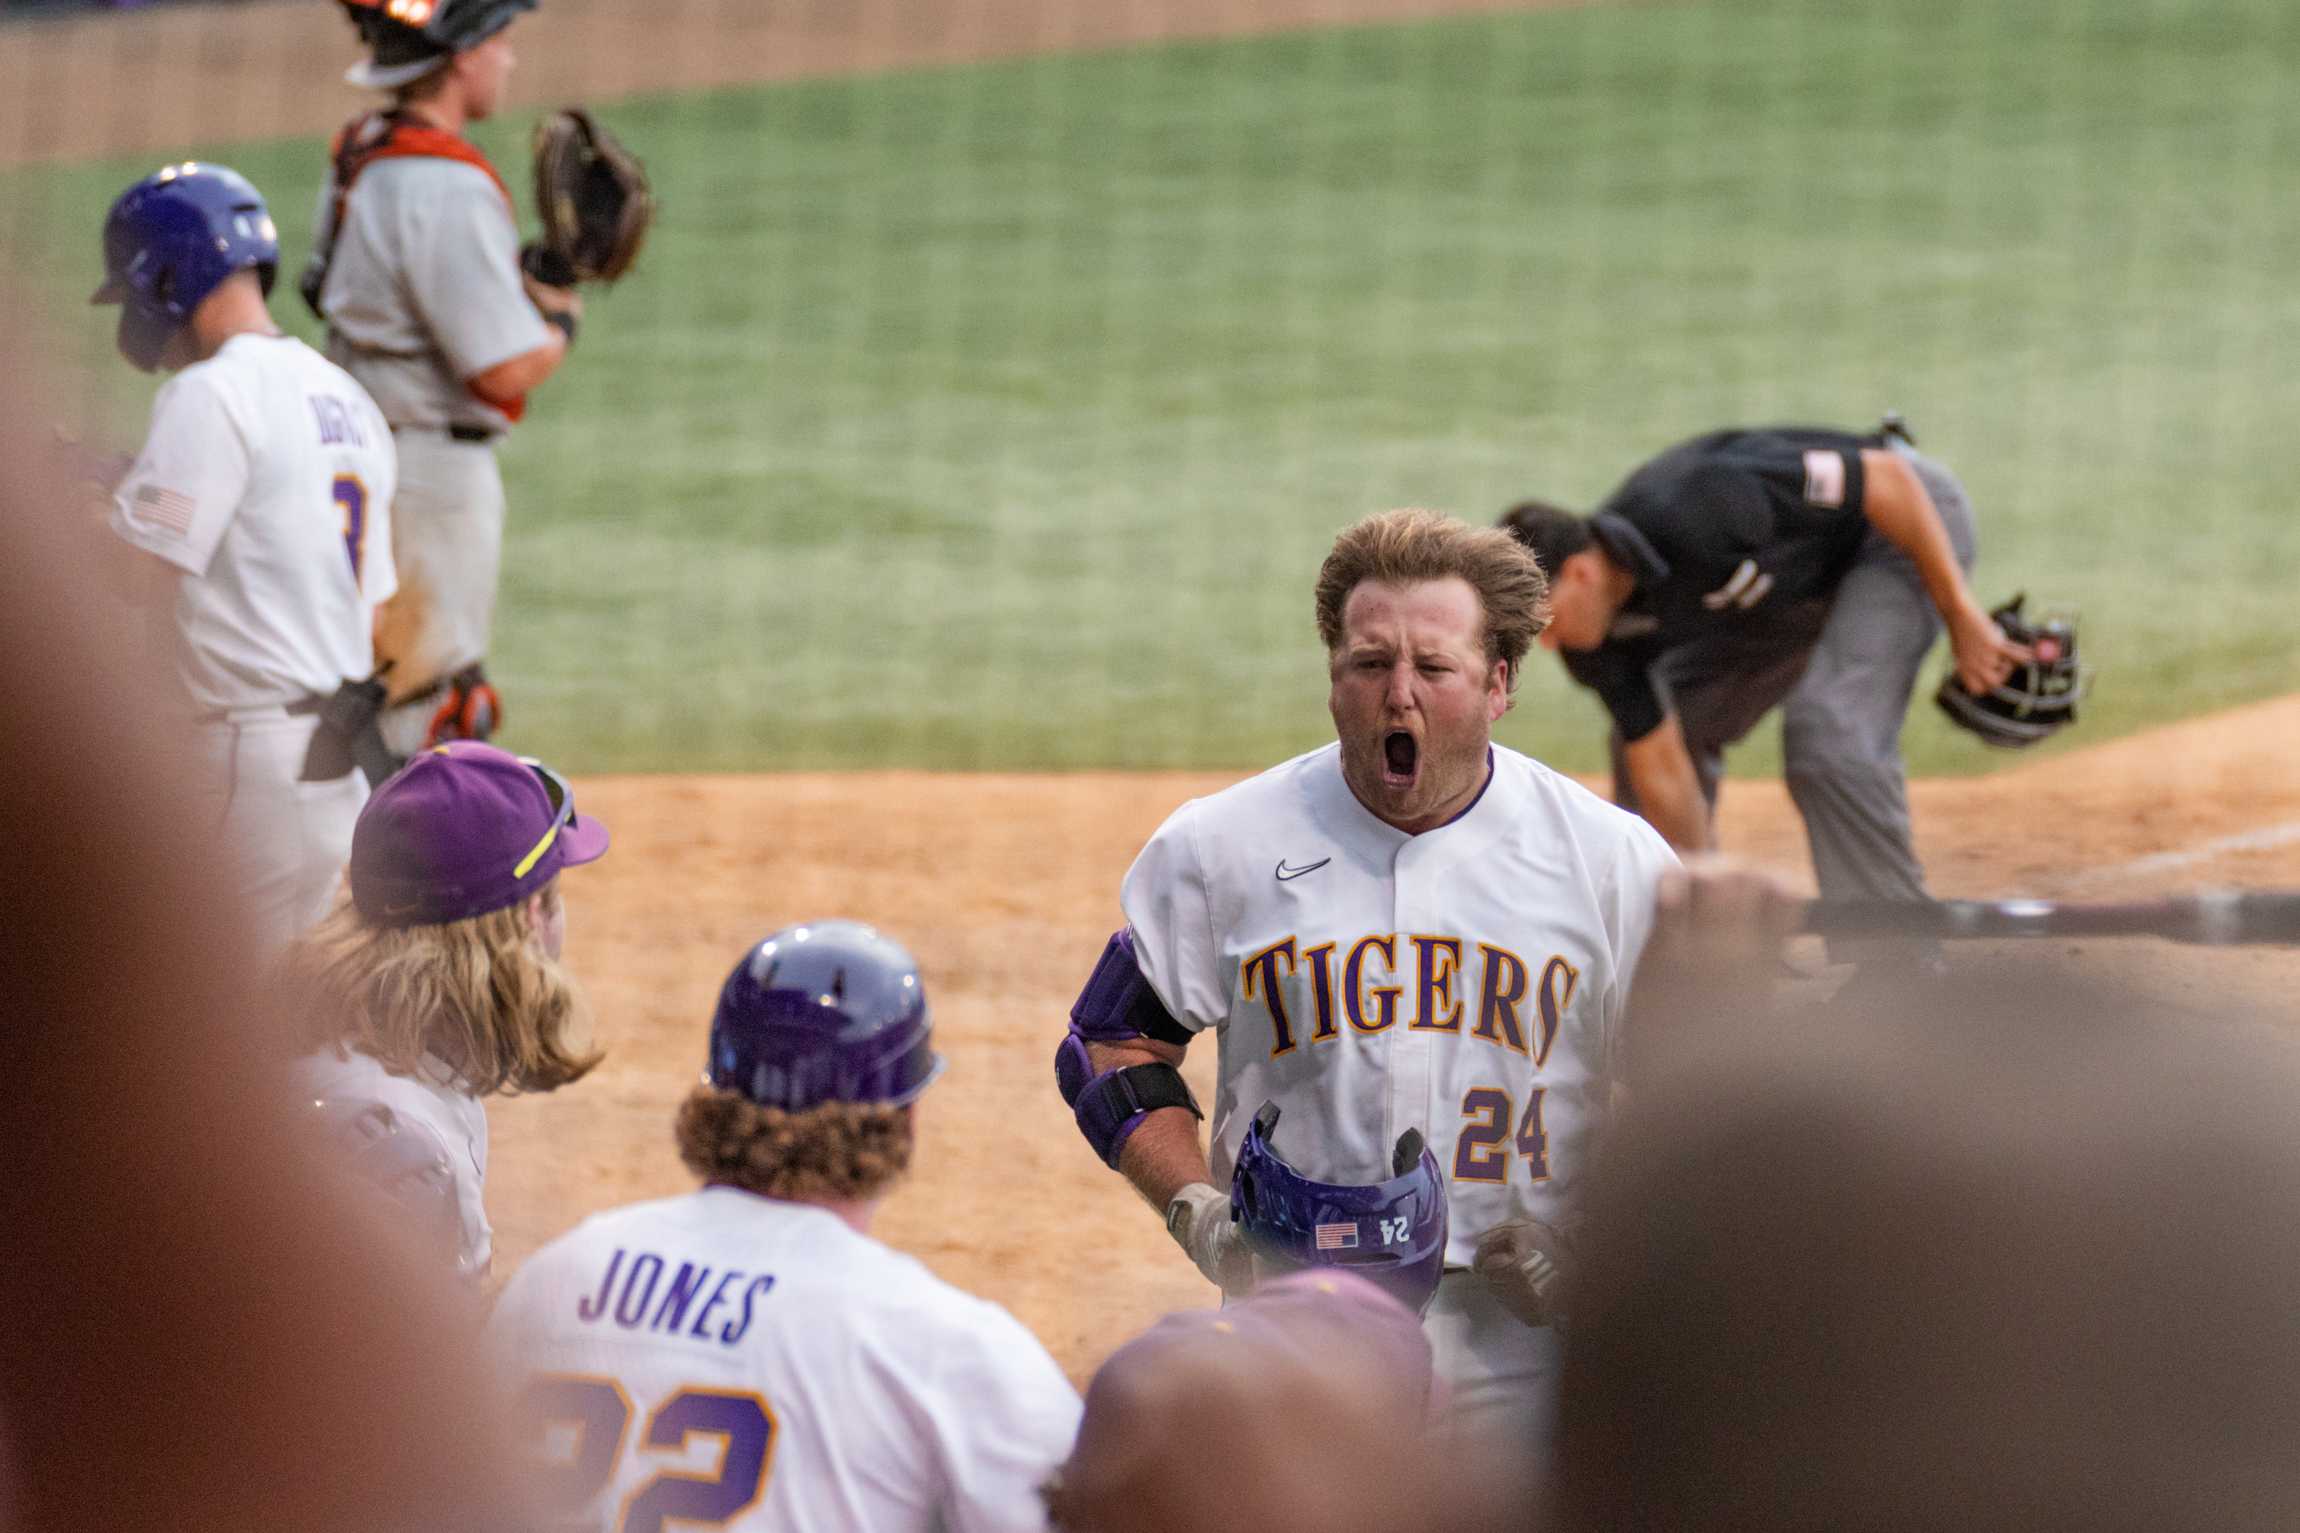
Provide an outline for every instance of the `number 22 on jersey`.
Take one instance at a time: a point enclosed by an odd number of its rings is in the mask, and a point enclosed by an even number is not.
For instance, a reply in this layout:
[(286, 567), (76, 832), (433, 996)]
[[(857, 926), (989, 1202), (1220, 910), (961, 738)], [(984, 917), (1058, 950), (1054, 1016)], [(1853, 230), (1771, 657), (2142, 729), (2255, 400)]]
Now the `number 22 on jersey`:
[(629, 1397), (617, 1380), (593, 1376), (546, 1373), (531, 1380), (522, 1398), (522, 1417), (537, 1447), (536, 1481), (553, 1513), (569, 1519), (567, 1526), (637, 1533), (663, 1533), (673, 1525), (721, 1525), (753, 1506), (762, 1494), (773, 1454), (777, 1421), (764, 1400), (751, 1392), (684, 1385), (653, 1408), (631, 1450), (654, 1458), (684, 1454), (695, 1437), (717, 1438), (720, 1451), (714, 1473), (685, 1473), (666, 1468), (645, 1480), (612, 1516), (603, 1507), (595, 1517), (582, 1515), (608, 1486), (621, 1459), (633, 1410)]

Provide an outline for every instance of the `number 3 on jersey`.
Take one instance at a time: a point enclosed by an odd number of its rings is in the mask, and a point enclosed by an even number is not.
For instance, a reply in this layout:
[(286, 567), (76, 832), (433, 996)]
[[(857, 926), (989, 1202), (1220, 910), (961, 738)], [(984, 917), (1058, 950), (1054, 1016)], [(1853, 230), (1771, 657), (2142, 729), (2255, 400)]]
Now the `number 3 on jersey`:
[(332, 483), (332, 499), (344, 510), (343, 535), (355, 587), (362, 582), (362, 556), (367, 526), (367, 488), (356, 475), (342, 474), (335, 477)]
[[(1515, 1114), (1511, 1093), (1495, 1087), (1473, 1087), (1464, 1094), (1461, 1110), (1466, 1121), (1458, 1140), (1452, 1168), (1453, 1181), (1495, 1184), (1507, 1182), (1509, 1169), (1508, 1146)], [(1542, 1123), (1544, 1088), (1534, 1088), (1515, 1134), (1515, 1149), (1527, 1160), (1532, 1182), (1548, 1180), (1546, 1132)]]
[(749, 1392), (691, 1386), (679, 1389), (652, 1411), (635, 1447), (641, 1452), (674, 1455), (686, 1452), (691, 1436), (717, 1437), (720, 1448), (716, 1472), (698, 1475), (664, 1470), (642, 1483), (613, 1518), (580, 1516), (609, 1484), (621, 1456), (632, 1405), (620, 1384), (608, 1378), (546, 1373), (531, 1380), (522, 1400), (524, 1418), (538, 1447), (537, 1482), (553, 1512), (575, 1520), (569, 1525), (639, 1533), (662, 1533), (673, 1524), (721, 1525), (753, 1506), (762, 1494), (773, 1451), (776, 1419), (763, 1400)]

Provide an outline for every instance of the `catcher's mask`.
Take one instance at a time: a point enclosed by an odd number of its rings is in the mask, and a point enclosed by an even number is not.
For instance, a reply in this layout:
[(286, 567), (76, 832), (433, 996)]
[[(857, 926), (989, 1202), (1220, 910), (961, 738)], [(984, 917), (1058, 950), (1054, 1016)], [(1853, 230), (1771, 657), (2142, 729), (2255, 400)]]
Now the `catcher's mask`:
[(2060, 614), (2032, 622), (2023, 616), (2024, 592), (1990, 614), (2009, 639), (2031, 649), (2036, 659), (2016, 667), (2003, 684), (1978, 697), (1966, 690), (1952, 671), (1944, 677), (1936, 693), (1936, 703), (1949, 718), (1993, 747), (2012, 749), (2030, 746), (2077, 720), (2076, 705), (2088, 689), (2090, 677), (2079, 661), (2074, 619)]
[(339, 0), (371, 56), (346, 72), (347, 82), (362, 87), (387, 90), (414, 83), (451, 56), (480, 45), (509, 25), (520, 14), (535, 8), (539, 0)]
[(1448, 1229), (1447, 1193), (1439, 1166), (1419, 1130), (1409, 1129), (1394, 1146), (1390, 1179), (1369, 1185), (1335, 1185), (1312, 1180), (1295, 1171), (1275, 1150), (1272, 1139), (1280, 1109), (1266, 1101), (1255, 1115), (1238, 1155), (1232, 1179), (1231, 1210), (1258, 1259), (1286, 1271), (1318, 1266), (1345, 1267), (1373, 1281), (1416, 1312), (1426, 1307), (1442, 1272)]
[(777, 932), (750, 949), (723, 985), (711, 1029), (705, 1083), (765, 1106), (795, 1113), (829, 1102), (900, 1106), (914, 1100), (940, 1075), (946, 1060), (932, 1048), (930, 1011), (915, 961), (902, 946), (862, 923), (837, 920), (799, 924)]

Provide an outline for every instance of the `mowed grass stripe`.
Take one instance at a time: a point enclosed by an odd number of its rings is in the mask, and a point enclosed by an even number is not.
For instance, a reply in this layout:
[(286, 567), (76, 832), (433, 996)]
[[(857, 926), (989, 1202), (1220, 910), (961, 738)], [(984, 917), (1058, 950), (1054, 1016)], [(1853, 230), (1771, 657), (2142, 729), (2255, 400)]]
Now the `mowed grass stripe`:
[[(2091, 739), (2294, 685), (2300, 522), (2285, 510), (2300, 312), (2285, 256), (2300, 228), (2287, 170), (2300, 143), (2300, 26), (2277, 0), (1953, 0), (1937, 5), (1750, 0), (1480, 18), (626, 102), (609, 114), (660, 178), (665, 213), (639, 277), (597, 300), (577, 359), (504, 453), (514, 518), (497, 649), (518, 742), (585, 768), (1254, 766), (1316, 742), (1327, 729), (1306, 588), (1333, 529), (1369, 508), (1422, 502), (1484, 518), (1527, 493), (1587, 504), (1669, 440), (1727, 421), (1862, 421), (1895, 404), (1965, 477), (1983, 514), (1982, 594), (2019, 588), (2080, 609), (2102, 681), (2080, 736)], [(85, 290), (103, 203), (141, 164), (9, 176), (0, 238), (67, 303)], [(1538, 656), (1503, 737), (1576, 769), (1599, 764), (1597, 712)], [(299, 261), (320, 155), (300, 142), (232, 152), (272, 195)], [(1917, 771), (1968, 771), (1997, 762), (1920, 707), (1908, 735)], [(145, 389), (115, 368), (89, 400), (133, 432)], [(524, 120), (485, 134), (505, 162), (523, 158)], [(100, 358), (101, 321), (60, 311)], [(1761, 740), (1736, 765), (1773, 764)]]

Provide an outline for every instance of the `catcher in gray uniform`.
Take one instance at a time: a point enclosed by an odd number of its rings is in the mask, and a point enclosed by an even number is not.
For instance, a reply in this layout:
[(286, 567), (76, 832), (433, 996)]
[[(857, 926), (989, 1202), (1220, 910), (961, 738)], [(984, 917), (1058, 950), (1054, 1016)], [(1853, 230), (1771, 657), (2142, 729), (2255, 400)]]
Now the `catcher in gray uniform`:
[[(346, 78), (390, 94), (389, 105), (354, 120), (337, 135), (302, 292), (328, 327), (327, 354), (373, 394), (397, 438), (401, 475), (393, 522), (401, 588), (377, 613), (375, 648), (388, 690), (384, 739), (401, 758), (441, 739), (490, 737), (502, 706), (485, 673), (502, 548), (506, 501), (493, 447), (524, 414), (527, 396), (560, 368), (573, 345), (583, 310), (575, 281), (618, 274), (634, 254), (652, 206), (643, 193), (615, 201), (626, 235), (612, 271), (539, 245), (521, 251), (512, 196), (502, 178), (461, 130), (496, 113), (514, 60), (507, 29), (533, 0), (340, 0), (370, 53)], [(567, 158), (546, 156), (545, 142), (569, 130), (554, 118), (538, 134), (538, 181)], [(543, 197), (545, 217), (571, 216), (575, 199), (564, 188)]]

